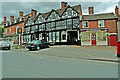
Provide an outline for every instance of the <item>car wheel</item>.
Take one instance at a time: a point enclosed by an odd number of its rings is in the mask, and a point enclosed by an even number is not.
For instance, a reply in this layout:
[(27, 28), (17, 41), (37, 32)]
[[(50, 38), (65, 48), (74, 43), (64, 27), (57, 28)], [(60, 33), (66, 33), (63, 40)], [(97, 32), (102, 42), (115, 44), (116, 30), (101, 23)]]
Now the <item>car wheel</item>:
[(31, 47), (29, 50), (30, 51), (32, 51)]
[(10, 47), (7, 49), (10, 50)]
[(47, 48), (50, 48), (50, 45), (47, 45)]
[(40, 50), (42, 48), (39, 46), (38, 45), (37, 50)]

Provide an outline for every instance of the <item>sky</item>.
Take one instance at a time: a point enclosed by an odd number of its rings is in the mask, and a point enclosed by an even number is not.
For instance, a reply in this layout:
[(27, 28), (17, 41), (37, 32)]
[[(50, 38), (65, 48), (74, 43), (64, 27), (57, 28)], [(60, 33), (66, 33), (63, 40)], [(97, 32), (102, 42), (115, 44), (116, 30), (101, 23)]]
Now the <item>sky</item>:
[[(29, 1), (25, 2), (24, 1), (22, 2), (9, 2), (5, 1), (7, 2), (2, 2), (2, 21), (4, 20), (4, 16), (6, 16), (8, 21), (9, 21), (11, 15), (14, 15), (15, 18), (19, 17), (19, 11), (23, 11), (24, 13), (24, 15), (28, 14), (32, 11), (30, 10), (33, 9), (37, 10), (37, 13), (43, 13), (51, 11), (53, 9), (57, 9), (61, 8), (61, 2), (27, 2)], [(102, 13), (108, 13), (113, 12), (114, 14), (115, 10), (115, 6), (117, 5), (118, 7), (118, 2), (68, 2), (68, 5), (73, 6), (81, 4), (83, 14), (88, 14), (88, 7), (94, 7), (94, 12), (95, 14)]]

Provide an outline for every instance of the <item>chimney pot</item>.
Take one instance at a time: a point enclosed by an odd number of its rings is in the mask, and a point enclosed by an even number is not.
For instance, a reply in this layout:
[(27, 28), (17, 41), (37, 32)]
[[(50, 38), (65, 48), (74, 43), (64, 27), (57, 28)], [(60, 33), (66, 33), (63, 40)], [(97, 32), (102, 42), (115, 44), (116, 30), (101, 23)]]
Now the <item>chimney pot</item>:
[(8, 21), (7, 20), (5, 16), (4, 18), (4, 22)]
[(19, 17), (23, 17), (24, 12), (20, 11), (19, 13)]
[(119, 16), (119, 9), (116, 5), (115, 9), (115, 13), (118, 18)]
[(67, 6), (67, 2), (61, 2), (61, 8), (66, 8)]
[(14, 20), (14, 16), (10, 16), (10, 21), (13, 21)]
[(93, 7), (89, 7), (89, 14), (94, 14), (94, 8)]
[(36, 16), (37, 14), (37, 10), (32, 9), (31, 12), (32, 16)]

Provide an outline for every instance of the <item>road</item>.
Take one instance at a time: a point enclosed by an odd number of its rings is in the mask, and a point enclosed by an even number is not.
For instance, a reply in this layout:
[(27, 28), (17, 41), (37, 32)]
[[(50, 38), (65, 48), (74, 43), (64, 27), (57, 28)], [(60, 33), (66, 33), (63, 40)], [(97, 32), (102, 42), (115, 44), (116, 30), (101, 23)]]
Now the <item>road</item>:
[[(0, 51), (0, 54), (2, 54), (2, 77), (5, 78), (118, 78), (118, 63), (114, 62), (102, 61), (90, 60), (79, 58), (81, 59), (76, 59), (75, 57), (66, 57), (67, 56), (66, 53), (68, 53), (72, 56), (74, 55), (72, 54), (74, 51), (75, 53), (73, 54), (78, 56), (79, 57), (77, 53), (80, 53), (79, 48), (65, 47), (52, 47), (50, 48), (44, 49), (37, 51), (29, 51), (25, 49), (17, 50), (13, 49), (9, 51), (8, 50), (4, 50)], [(83, 56), (89, 56), (94, 57), (84, 52), (85, 53), (80, 55), (83, 57)], [(54, 56), (57, 55), (59, 54), (58, 53), (62, 55), (65, 53), (65, 57), (59, 55), (60, 56)], [(87, 48), (85, 51), (87, 52)]]

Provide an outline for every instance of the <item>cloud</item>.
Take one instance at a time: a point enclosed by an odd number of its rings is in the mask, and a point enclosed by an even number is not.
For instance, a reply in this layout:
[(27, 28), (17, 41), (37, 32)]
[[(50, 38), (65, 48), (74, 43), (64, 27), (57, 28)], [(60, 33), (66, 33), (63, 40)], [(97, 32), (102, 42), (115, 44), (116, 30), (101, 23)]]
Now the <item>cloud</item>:
[[(11, 15), (13, 15), (15, 16), (15, 18), (19, 17), (19, 11), (23, 11), (24, 12), (24, 16), (25, 15), (31, 12), (31, 9), (36, 9), (38, 12), (39, 14), (39, 12), (42, 13), (51, 11), (53, 9), (57, 9), (61, 8), (61, 3), (59, 2), (3, 2), (2, 5), (2, 17), (6, 16), (8, 21)], [(88, 14), (88, 7), (89, 7), (93, 6), (94, 8), (95, 13), (103, 13), (114, 12), (115, 5), (119, 5), (118, 4), (117, 2), (67, 2), (69, 3), (67, 4), (72, 6), (81, 4), (82, 8), (82, 12), (86, 14)], [(3, 18), (2, 19), (3, 21)]]

